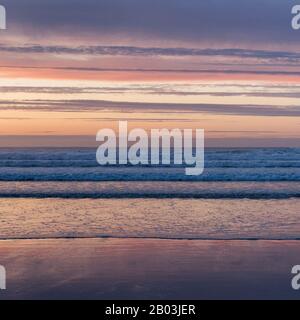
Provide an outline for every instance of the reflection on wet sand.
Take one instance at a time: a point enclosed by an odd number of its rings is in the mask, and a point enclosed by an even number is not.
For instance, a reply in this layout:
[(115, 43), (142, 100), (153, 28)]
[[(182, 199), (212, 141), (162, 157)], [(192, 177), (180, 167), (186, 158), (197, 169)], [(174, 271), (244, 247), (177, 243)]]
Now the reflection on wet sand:
[(293, 265), (299, 264), (300, 248), (298, 241), (216, 241), (190, 240), (110, 239), (70, 239), (68, 240), (16, 240), (0, 241), (0, 262), (7, 268), (7, 290), (0, 292), (0, 299), (16, 298), (21, 299), (87, 298), (98, 299), (209, 299), (228, 299), (232, 298), (241, 299), (273, 299), (300, 299), (300, 292), (291, 289), (291, 269)]

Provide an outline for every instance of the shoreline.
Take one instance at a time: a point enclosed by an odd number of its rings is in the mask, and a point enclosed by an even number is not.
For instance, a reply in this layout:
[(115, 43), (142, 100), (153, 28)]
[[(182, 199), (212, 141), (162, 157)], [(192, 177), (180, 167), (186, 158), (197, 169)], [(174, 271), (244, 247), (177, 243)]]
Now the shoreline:
[(113, 236), (100, 236), (96, 237), (92, 236), (91, 237), (85, 236), (78, 236), (48, 237), (44, 237), (38, 238), (34, 237), (24, 238), (20, 237), (16, 238), (12, 237), (10, 238), (0, 238), (0, 243), (10, 241), (45, 241), (50, 240), (48, 241), (63, 240), (99, 240), (103, 239), (114, 240), (147, 240), (151, 241), (151, 240), (174, 241), (212, 241), (216, 242), (221, 241), (221, 242), (226, 241), (234, 242), (253, 241), (263, 241), (267, 242), (270, 241), (275, 242), (296, 241), (300, 241), (300, 237), (298, 238), (251, 238), (253, 237), (245, 238), (200, 238), (202, 237), (196, 238), (192, 238), (184, 237), (186, 238), (172, 237), (149, 237), (145, 236), (145, 237), (136, 236), (136, 237), (132, 236), (124, 237), (120, 236), (120, 237), (111, 235)]

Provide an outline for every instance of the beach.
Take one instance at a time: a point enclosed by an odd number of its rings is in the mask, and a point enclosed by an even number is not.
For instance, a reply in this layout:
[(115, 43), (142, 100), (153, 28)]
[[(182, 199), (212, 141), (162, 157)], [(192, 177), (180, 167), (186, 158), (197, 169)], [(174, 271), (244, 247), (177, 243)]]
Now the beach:
[(291, 288), (291, 267), (299, 261), (300, 251), (299, 241), (227, 241), (134, 239), (57, 239), (55, 240), (16, 240), (0, 241), (0, 260), (7, 270), (7, 290), (1, 292), (0, 299), (193, 299), (300, 299), (300, 292)]

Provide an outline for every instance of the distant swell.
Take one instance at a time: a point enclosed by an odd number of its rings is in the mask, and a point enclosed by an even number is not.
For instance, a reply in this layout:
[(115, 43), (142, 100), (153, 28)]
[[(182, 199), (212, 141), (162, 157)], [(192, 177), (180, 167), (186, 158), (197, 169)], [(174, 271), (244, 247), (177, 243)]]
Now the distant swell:
[(51, 198), (55, 197), (64, 198), (158, 198), (233, 199), (247, 198), (252, 199), (283, 199), (300, 197), (300, 148), (290, 148), (220, 149), (205, 149), (205, 166), (204, 173), (199, 176), (186, 176), (184, 166), (167, 165), (163, 166), (98, 166), (95, 157), (95, 149), (78, 148), (60, 149), (46, 148), (34, 149), (27, 149), (0, 149), (0, 197), (16, 198), (20, 197)]

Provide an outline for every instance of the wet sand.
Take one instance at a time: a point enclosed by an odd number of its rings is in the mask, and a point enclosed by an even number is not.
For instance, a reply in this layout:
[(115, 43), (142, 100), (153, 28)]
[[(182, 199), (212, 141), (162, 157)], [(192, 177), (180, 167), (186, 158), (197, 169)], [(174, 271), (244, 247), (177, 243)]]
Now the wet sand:
[(293, 265), (300, 264), (300, 241), (228, 241), (128, 239), (58, 239), (56, 240), (14, 240), (0, 241), (0, 264), (5, 266), (7, 271), (7, 291), (0, 291), (0, 299), (300, 299), (300, 291), (294, 291), (291, 286), (291, 269)]

